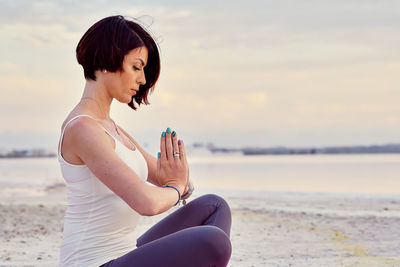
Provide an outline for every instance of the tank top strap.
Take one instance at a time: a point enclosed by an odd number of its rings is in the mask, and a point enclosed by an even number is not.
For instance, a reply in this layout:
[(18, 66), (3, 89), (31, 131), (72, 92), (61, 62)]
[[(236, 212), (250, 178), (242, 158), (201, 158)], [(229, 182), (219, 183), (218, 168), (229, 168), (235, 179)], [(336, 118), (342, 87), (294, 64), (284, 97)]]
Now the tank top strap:
[[(58, 154), (61, 155), (61, 147), (65, 130), (69, 123), (70, 123), (74, 120), (80, 117), (88, 117), (98, 122), (98, 119), (95, 118), (89, 115), (85, 114), (82, 114), (75, 116), (68, 121), (64, 126), (64, 127), (62, 130), (60, 139), (58, 147)], [(111, 136), (114, 140), (115, 141), (116, 139), (108, 130), (99, 123), (98, 124), (107, 134)]]

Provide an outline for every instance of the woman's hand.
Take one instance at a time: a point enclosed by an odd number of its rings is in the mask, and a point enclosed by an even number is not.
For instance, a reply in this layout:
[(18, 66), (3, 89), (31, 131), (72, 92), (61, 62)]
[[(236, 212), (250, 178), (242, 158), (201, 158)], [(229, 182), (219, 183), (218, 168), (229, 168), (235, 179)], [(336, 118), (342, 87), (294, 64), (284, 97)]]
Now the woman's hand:
[[(169, 127), (167, 131), (162, 133), (160, 145), (160, 151), (158, 155), (157, 166), (157, 179), (159, 184), (163, 186), (166, 185), (170, 185), (175, 187), (179, 190), (182, 196), (187, 190), (188, 178), (189, 171), (183, 141), (179, 140), (179, 142), (175, 132), (171, 133)], [(180, 154), (176, 154), (177, 151)]]

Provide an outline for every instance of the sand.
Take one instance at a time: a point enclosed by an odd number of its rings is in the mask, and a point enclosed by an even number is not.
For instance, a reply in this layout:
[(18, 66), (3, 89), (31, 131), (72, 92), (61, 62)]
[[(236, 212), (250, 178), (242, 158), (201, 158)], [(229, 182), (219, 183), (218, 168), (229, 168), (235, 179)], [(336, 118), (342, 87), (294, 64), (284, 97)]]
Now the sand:
[[(231, 236), (233, 251), (229, 266), (400, 266), (400, 196), (380, 196), (270, 192), (264, 194), (261, 198), (249, 197), (225, 197), (232, 208), (233, 222)], [(40, 196), (21, 199), (0, 198), (0, 266), (57, 266), (62, 232), (65, 203), (63, 196), (65, 188), (52, 188)], [(157, 216), (141, 218), (137, 231), (141, 233), (175, 209), (168, 212)]]

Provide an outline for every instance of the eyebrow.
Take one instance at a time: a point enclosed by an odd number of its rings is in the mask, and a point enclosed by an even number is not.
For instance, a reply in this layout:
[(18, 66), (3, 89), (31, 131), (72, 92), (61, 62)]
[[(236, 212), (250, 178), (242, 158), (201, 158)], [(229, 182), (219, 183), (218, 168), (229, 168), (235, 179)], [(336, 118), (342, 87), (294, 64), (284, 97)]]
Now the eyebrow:
[(144, 61), (140, 58), (134, 58), (140, 61), (142, 65), (142, 66), (146, 66), (145, 65)]

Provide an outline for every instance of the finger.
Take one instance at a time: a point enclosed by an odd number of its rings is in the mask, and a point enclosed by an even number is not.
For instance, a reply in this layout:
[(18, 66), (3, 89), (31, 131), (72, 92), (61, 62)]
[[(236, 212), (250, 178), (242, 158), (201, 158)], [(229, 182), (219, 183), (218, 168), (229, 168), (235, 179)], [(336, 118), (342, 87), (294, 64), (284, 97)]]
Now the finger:
[(184, 161), (185, 163), (186, 161), (186, 154), (184, 144), (182, 140), (178, 140), (179, 151), (180, 155), (180, 159)]
[(171, 136), (172, 136), (170, 129), (171, 128), (167, 128), (165, 140), (166, 152), (167, 158), (168, 160), (171, 159), (173, 160), (173, 153), (172, 140)]
[(190, 169), (188, 165), (187, 167), (187, 186), (190, 188), (189, 184), (190, 186)]
[(158, 152), (157, 157), (157, 170), (160, 170), (161, 168), (161, 158), (160, 158), (161, 156), (161, 152)]
[[(175, 131), (173, 131), (172, 134), (172, 138), (173, 152), (179, 152), (178, 140), (177, 135)], [(178, 160), (179, 160), (179, 157), (180, 155), (176, 156), (173, 157)]]
[(158, 152), (157, 155), (157, 170), (156, 175), (158, 183), (161, 184), (162, 182), (158, 179), (160, 178), (161, 164), (161, 152)]
[(166, 133), (164, 132), (162, 132), (160, 143), (160, 151), (161, 155), (160, 156), (161, 160), (165, 160), (167, 157), (166, 152), (167, 154), (166, 149), (166, 136), (165, 138)]

